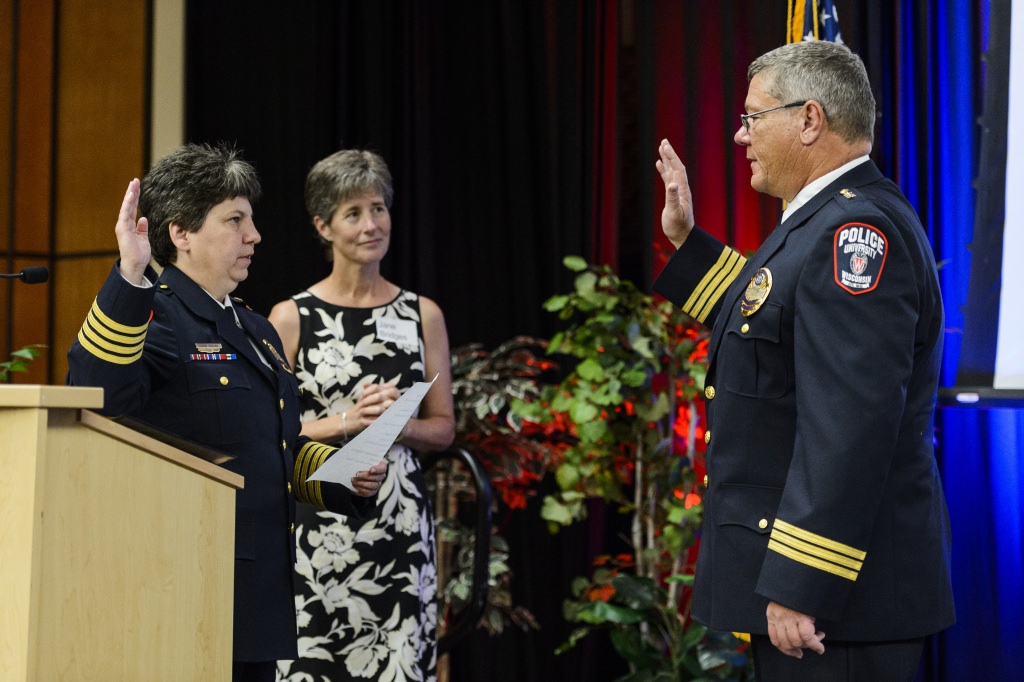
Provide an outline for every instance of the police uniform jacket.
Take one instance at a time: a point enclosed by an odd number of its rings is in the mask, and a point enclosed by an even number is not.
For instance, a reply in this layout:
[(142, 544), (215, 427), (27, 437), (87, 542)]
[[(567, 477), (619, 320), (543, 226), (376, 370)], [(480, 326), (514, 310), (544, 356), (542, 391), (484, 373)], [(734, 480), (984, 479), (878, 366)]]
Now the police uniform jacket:
[(281, 340), (267, 319), (233, 298), (234, 310), (224, 308), (179, 269), (169, 265), (158, 278), (153, 270), (147, 273), (154, 287), (138, 288), (124, 280), (115, 266), (98, 295), (69, 354), (68, 384), (104, 387), (104, 414), (130, 417), (234, 457), (222, 466), (243, 476), (245, 487), (237, 492), (234, 589), (234, 661), (263, 661), (296, 657), (296, 627), (293, 588), (295, 498), (345, 514), (361, 514), (373, 504), (335, 484), (304, 481), (335, 449), (301, 437), (297, 384), (284, 358)]
[(712, 328), (705, 390), (707, 423), (707, 491), (693, 602), (693, 617), (715, 629), (767, 634), (766, 607), (771, 600), (816, 618), (818, 628), (835, 641), (882, 641), (921, 637), (955, 622), (950, 579), (948, 514), (933, 453), (933, 420), (943, 332), (943, 312), (935, 262), (919, 218), (900, 190), (869, 161), (849, 170), (790, 215), (748, 260), (696, 227), (656, 280), (654, 289)]

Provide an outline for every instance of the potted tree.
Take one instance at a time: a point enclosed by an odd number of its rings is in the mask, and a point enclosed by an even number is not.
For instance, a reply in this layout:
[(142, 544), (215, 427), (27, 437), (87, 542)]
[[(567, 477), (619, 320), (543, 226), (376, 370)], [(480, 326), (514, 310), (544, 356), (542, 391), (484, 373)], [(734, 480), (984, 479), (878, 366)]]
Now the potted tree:
[(608, 629), (615, 650), (628, 661), (631, 672), (624, 680), (753, 680), (752, 667), (745, 654), (746, 642), (732, 633), (711, 632), (689, 618), (690, 594), (702, 510), (703, 446), (702, 404), (698, 399), (706, 369), (707, 334), (700, 326), (665, 300), (656, 300), (604, 266), (591, 266), (579, 257), (566, 257), (563, 264), (576, 273), (573, 292), (549, 298), (544, 307), (564, 320), (567, 327), (552, 338), (546, 352), (574, 357), (576, 365), (559, 383), (543, 387), (538, 400), (515, 400), (511, 409), (530, 423), (559, 426), (564, 447), (553, 471), (559, 489), (545, 498), (542, 513), (552, 531), (587, 518), (587, 500), (601, 500), (629, 516), (629, 552), (599, 558), (591, 575), (578, 578), (564, 607), (565, 618), (580, 625), (561, 649), (567, 649), (596, 629)]

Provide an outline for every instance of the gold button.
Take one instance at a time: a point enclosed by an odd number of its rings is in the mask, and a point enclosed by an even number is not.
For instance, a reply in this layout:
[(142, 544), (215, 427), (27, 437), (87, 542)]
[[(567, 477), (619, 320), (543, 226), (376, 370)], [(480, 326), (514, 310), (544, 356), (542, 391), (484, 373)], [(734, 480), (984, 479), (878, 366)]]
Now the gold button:
[(229, 381), (227, 377), (223, 376), (222, 376), (219, 381), (220, 381), (221, 385), (228, 385)]
[(709, 443), (711, 439), (711, 432), (709, 429), (705, 434), (704, 438), (705, 442), (705, 445)]
[(745, 334), (749, 332), (749, 324), (744, 323), (741, 328), (741, 332)]
[(704, 392), (707, 399), (710, 400), (714, 399), (715, 395), (716, 395), (714, 387), (710, 385), (706, 387)]
[(768, 525), (768, 521), (766, 519), (762, 518), (763, 519), (760, 519), (758, 523), (758, 527), (761, 529), (765, 529)]
[(281, 444), (282, 450), (287, 450), (287, 445), (286, 441), (282, 440)]
[(293, 523), (291, 523), (289, 528), (289, 532), (292, 534), (294, 533), (295, 529), (295, 524)]
[(287, 485), (287, 491), (290, 495), (292, 491), (292, 486), (290, 482), (288, 482)]
[(705, 474), (703, 479), (703, 483), (706, 489), (708, 487), (708, 483), (709, 479), (707, 474)]
[(283, 398), (281, 398), (279, 402), (279, 406), (282, 411), (284, 408), (285, 403)]

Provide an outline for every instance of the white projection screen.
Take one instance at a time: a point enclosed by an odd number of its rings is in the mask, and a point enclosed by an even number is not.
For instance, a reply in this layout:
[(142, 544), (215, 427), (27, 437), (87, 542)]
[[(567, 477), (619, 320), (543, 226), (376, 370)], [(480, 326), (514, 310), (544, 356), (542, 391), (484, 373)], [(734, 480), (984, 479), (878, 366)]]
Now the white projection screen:
[(1024, 389), (1024, 283), (1020, 256), (1024, 256), (1024, 15), (1024, 0), (1013, 0), (1011, 14), (1007, 130), (1006, 176), (1004, 185), (1005, 201), (1005, 219), (1003, 239), (999, 317), (993, 385), (996, 389)]
[(1024, 406), (1024, 223), (1024, 0), (992, 0), (985, 71), (984, 94), (975, 200), (974, 232), (969, 246), (971, 262), (963, 334), (955, 386), (940, 390), (940, 397), (947, 404), (985, 404), (1013, 406)]

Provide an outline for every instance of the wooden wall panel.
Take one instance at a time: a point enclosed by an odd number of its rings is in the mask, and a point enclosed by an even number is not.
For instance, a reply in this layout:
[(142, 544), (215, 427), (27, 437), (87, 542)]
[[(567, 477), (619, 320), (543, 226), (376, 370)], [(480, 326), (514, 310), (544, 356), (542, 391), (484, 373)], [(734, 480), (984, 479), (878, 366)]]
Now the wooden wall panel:
[[(59, 310), (61, 314), (54, 316), (52, 352), (48, 352), (55, 382), (63, 383), (67, 368), (66, 355), (86, 316), (100, 287), (108, 275), (115, 259), (114, 255), (104, 254), (85, 258), (62, 259), (56, 262), (51, 278), (57, 282), (82, 283), (62, 288), (59, 299), (55, 304), (55, 310)], [(112, 224), (109, 236), (113, 237)]]
[[(50, 336), (49, 329), (50, 291), (47, 284), (28, 285), (20, 282), (12, 282), (15, 294), (11, 310), (15, 324), (12, 331), (12, 349), (18, 349), (30, 344), (47, 343)], [(28, 372), (14, 377), (18, 383), (51, 384), (49, 370), (52, 354), (56, 351), (51, 347), (42, 350), (42, 355), (30, 367)], [(13, 262), (12, 272), (18, 272), (28, 266), (41, 264), (38, 260), (16, 258)], [(55, 382), (63, 384), (63, 374)]]
[[(144, 172), (147, 111), (147, 3), (129, 0), (61, 0), (59, 22), (56, 88), (54, 241), (57, 258), (51, 286), (60, 293), (53, 301), (53, 349), (50, 366), (53, 380), (62, 380), (66, 365), (64, 356), (117, 252), (113, 228), (128, 181)], [(73, 256), (90, 253), (99, 257), (80, 261)]]
[[(7, 235), (0, 247), (6, 253), (2, 263), (13, 273), (31, 265), (48, 265), (52, 254), (51, 238), (52, 84), (55, 10), (53, 0), (15, 1), (5, 3), (3, 33), (10, 58), (3, 62), (5, 127), (5, 183), (1, 185), (5, 208), (0, 217)], [(49, 284), (29, 285), (12, 279), (3, 286), (9, 287), (0, 318), (6, 318), (0, 339), (0, 354), (6, 360), (12, 351), (29, 344), (51, 344)], [(12, 379), (21, 383), (50, 383), (48, 348), (27, 374), (15, 374)]]
[(52, 158), (54, 29), (55, 13), (53, 0), (19, 2), (17, 77), (15, 99), (16, 130), (15, 135), (15, 168), (13, 229), (15, 235), (14, 248), (17, 253), (52, 254), (50, 225), (52, 221)]
[(11, 351), (29, 343), (47, 343), (46, 359), (27, 374), (13, 377), (17, 383), (62, 383), (66, 370), (65, 354), (117, 253), (113, 228), (127, 182), (144, 171), (148, 152), (149, 91), (149, 22), (152, 0), (0, 0), (0, 70), (3, 146), (9, 164), (0, 173), (0, 262), (15, 264), (18, 269), (39, 263), (50, 268), (50, 282), (30, 286), (18, 281), (0, 286), (0, 316), (0, 356), (6, 359)]
[[(9, 216), (12, 198), (8, 190), (11, 178), (13, 133), (11, 110), (14, 75), (14, 32), (13, 0), (0, 0), (0, 252), (8, 247), (11, 237)], [(8, 272), (7, 258), (0, 260), (0, 270)], [(6, 299), (5, 291), (0, 287), (0, 291)]]
[(145, 121), (148, 117), (146, 37), (146, 11), (143, 3), (126, 0), (62, 0), (58, 29), (59, 50), (57, 80), (56, 171), (56, 244), (59, 255), (116, 248), (112, 229), (127, 182), (144, 171)]

